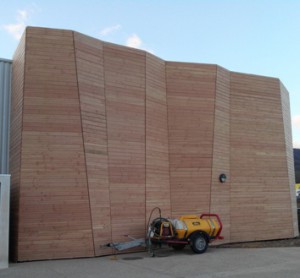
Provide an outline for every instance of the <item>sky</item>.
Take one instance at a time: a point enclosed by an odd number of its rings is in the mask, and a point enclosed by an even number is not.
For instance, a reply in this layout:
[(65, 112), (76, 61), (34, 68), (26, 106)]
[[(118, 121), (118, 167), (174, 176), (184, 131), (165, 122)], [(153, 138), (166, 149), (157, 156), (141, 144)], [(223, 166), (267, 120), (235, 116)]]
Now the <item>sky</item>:
[(236, 71), (280, 78), (290, 94), (291, 116), (294, 147), (300, 148), (300, 0), (180, 0), (135, 0), (130, 1), (102, 0), (45, 0), (41, 1), (11, 0), (0, 0), (0, 57), (11, 59), (20, 38), (26, 26), (36, 26), (74, 30), (102, 40), (146, 50), (165, 60), (218, 64), (232, 71)]

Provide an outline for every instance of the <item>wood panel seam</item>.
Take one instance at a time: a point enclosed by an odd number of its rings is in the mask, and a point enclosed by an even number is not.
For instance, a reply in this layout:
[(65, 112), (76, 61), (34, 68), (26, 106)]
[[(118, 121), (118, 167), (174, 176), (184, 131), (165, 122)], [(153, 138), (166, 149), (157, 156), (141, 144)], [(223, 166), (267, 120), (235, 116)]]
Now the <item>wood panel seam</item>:
[(215, 139), (214, 135), (215, 135), (216, 114), (216, 108), (217, 90), (217, 86), (218, 70), (218, 66), (216, 66), (215, 69), (216, 70), (215, 75), (215, 84), (214, 95), (215, 93), (214, 102), (214, 109), (213, 122), (212, 141), (211, 165), (211, 173), (210, 190), (209, 209), (209, 213), (211, 212), (212, 194), (213, 181), (213, 177), (214, 171), (213, 173), (214, 159), (214, 153)]
[[(229, 118), (229, 171), (231, 171), (231, 163), (232, 157), (231, 146), (232, 132), (231, 121), (232, 117), (231, 104), (231, 94), (232, 90), (231, 83), (231, 72), (229, 72), (229, 116), (228, 114)], [(232, 183), (231, 174), (229, 177), (230, 181), (229, 200), (229, 212), (230, 210), (229, 217), (230, 215), (229, 222), (229, 229), (230, 241), (231, 239), (231, 229), (232, 225), (231, 220), (231, 210), (232, 192)]]
[(144, 113), (144, 129), (145, 135), (144, 133), (145, 139), (145, 148), (144, 146), (145, 154), (145, 189), (144, 193), (145, 203), (145, 235), (147, 232), (147, 195), (146, 197), (147, 189), (147, 123), (146, 119), (147, 115), (147, 54), (145, 51), (145, 85), (145, 89), (144, 108), (145, 106)]
[(80, 119), (82, 140), (83, 153), (84, 155), (85, 171), (86, 181), (88, 198), (89, 202), (89, 211), (91, 227), (92, 242), (94, 254), (94, 256), (96, 256), (94, 240), (93, 220), (92, 215), (91, 202), (90, 198), (89, 185), (89, 181), (87, 169), (87, 164), (85, 148), (85, 142), (83, 132), (82, 110), (81, 107), (81, 97), (78, 79), (78, 75), (77, 58), (77, 53), (75, 43), (75, 33), (73, 30), (72, 33), (73, 44), (74, 58), (75, 66), (76, 78), (77, 88), (78, 98), (78, 102), (80, 115)]
[(170, 216), (173, 217), (172, 200), (172, 193), (171, 178), (170, 161), (170, 140), (169, 123), (169, 113), (168, 96), (168, 86), (167, 69), (167, 63), (168, 62), (164, 61), (165, 71), (165, 75), (166, 93), (166, 99), (167, 117), (167, 122), (168, 146), (168, 160), (169, 178), (170, 198)]
[(109, 204), (110, 222), (110, 228), (111, 242), (113, 237), (112, 234), (112, 226), (111, 219), (112, 221), (111, 204), (111, 196), (110, 177), (110, 164), (109, 145), (108, 131), (107, 116), (107, 104), (106, 91), (106, 87), (105, 60), (105, 54), (104, 56), (105, 48), (105, 44), (107, 44), (103, 42), (102, 59), (103, 57), (103, 74), (104, 86), (104, 90), (105, 116), (105, 125), (107, 140), (106, 149), (107, 147), (107, 171), (108, 191)]
[[(283, 125), (284, 138), (285, 146), (285, 151), (286, 157), (285, 155), (287, 174), (288, 174), (289, 190), (289, 195), (291, 195), (290, 175), (289, 162), (288, 152), (287, 145), (290, 142), (287, 142), (287, 138), (286, 129), (287, 129), (286, 124), (287, 121), (285, 121), (284, 112), (283, 102), (283, 98), (281, 90), (281, 85), (279, 80), (278, 79), (278, 84), (280, 97), (281, 103), (281, 117)], [(293, 206), (292, 199), (290, 203), (291, 209), (291, 226), (292, 224), (291, 232), (292, 232), (291, 236), (294, 236), (295, 231), (294, 230), (294, 225), (293, 210)]]
[(229, 155), (228, 159), (229, 159), (228, 163), (229, 169), (229, 192), (229, 243), (231, 240), (231, 192), (232, 188), (231, 175), (231, 150), (230, 152), (231, 144), (231, 103), (231, 81), (230, 72), (228, 72), (228, 80), (229, 84), (228, 89), (228, 99), (229, 97), (228, 106), (229, 104), (228, 117), (229, 126), (228, 135), (228, 149)]

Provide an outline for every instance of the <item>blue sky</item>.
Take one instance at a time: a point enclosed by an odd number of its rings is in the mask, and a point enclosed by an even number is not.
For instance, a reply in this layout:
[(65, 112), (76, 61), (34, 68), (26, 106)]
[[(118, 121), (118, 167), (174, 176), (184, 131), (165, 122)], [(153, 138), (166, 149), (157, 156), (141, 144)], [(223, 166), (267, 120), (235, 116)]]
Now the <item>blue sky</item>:
[(217, 1), (187, 0), (183, 1), (169, 0), (128, 1), (100, 0), (80, 1), (82, 0), (64, 1), (47, 0), (34, 2), (23, 0), (0, 0), (0, 57), (11, 59), (25, 26), (37, 26), (75, 30), (103, 40), (147, 50), (166, 60), (181, 61), (218, 64), (230, 70), (276, 77), (280, 78), (289, 91), (290, 96), (294, 146), (300, 148), (300, 1), (294, 0), (247, 0)]

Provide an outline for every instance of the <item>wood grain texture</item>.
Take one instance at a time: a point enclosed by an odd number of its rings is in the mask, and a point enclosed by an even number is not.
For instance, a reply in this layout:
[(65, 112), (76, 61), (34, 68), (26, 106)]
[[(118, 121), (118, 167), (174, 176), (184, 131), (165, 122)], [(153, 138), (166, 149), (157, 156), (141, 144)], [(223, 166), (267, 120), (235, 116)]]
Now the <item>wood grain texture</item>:
[[(232, 72), (215, 65), (172, 62), (166, 62), (144, 51), (107, 43), (72, 31), (29, 27), (22, 38), (14, 56), (13, 69), (10, 162), (12, 177), (12, 193), (11, 252), (14, 259), (19, 261), (61, 258), (87, 257), (112, 254), (112, 250), (104, 246), (108, 243), (129, 241), (127, 235), (137, 238), (144, 237), (146, 224), (151, 210), (157, 206), (161, 207), (164, 216), (177, 217), (184, 214), (219, 213), (223, 222), (225, 242), (247, 241), (293, 237), (298, 234), (294, 189), (290, 119), (288, 92), (278, 79)], [(228, 177), (226, 182), (221, 184), (218, 179), (222, 172)], [(284, 228), (278, 230), (278, 220)]]
[(145, 172), (146, 168), (145, 161), (145, 59), (145, 53), (141, 51), (114, 45), (104, 44), (104, 64), (107, 124), (109, 167), (110, 198), (111, 206), (111, 218), (112, 240), (115, 242), (123, 242), (129, 240), (127, 235), (137, 238), (145, 237)]
[(152, 209), (156, 207), (160, 207), (164, 216), (171, 216), (171, 209), (169, 173), (168, 131), (168, 119), (167, 110), (166, 89), (165, 66), (165, 62), (150, 54), (146, 54), (146, 221), (148, 221)]
[[(284, 128), (282, 118), (280, 91), (279, 84), (277, 79), (237, 73), (231, 73), (231, 95), (230, 99), (231, 113), (231, 206), (231, 241), (248, 241), (291, 237), (293, 228), (291, 206), (287, 206), (290, 201), (289, 179), (287, 170)], [(278, 218), (285, 228), (278, 230)]]
[(212, 167), (213, 136), (214, 128), (214, 121), (216, 66), (197, 64), (166, 62), (168, 117), (170, 178), (172, 215), (177, 217), (183, 214), (199, 214), (203, 212), (209, 211)]
[[(230, 242), (230, 193), (231, 189), (230, 184), (230, 72), (220, 67), (217, 67), (216, 88), (216, 93), (214, 123), (213, 150), (212, 174), (211, 189), (210, 212), (219, 214), (223, 224), (222, 236), (224, 236), (224, 240), (214, 242), (217, 244), (228, 242)], [(219, 177), (222, 173), (226, 174), (227, 179), (225, 183), (220, 183)]]
[(38, 28), (28, 28), (26, 32), (26, 56), (23, 119), (22, 142), (22, 156), (21, 175), (18, 255), (18, 260), (26, 260), (77, 257), (93, 256), (94, 252), (92, 243), (91, 220), (87, 185), (81, 122), (73, 39), (73, 32)]
[(283, 84), (279, 80), (280, 84), (280, 93), (281, 97), (282, 113), (284, 128), (285, 141), (286, 149), (286, 155), (288, 175), (289, 180), (290, 198), (292, 214), (293, 227), (292, 232), (292, 236), (298, 236), (299, 234), (298, 224), (297, 207), (297, 201), (295, 195), (295, 179), (294, 170), (295, 172), (294, 165), (294, 161), (292, 141), (291, 118), (290, 111), (290, 107), (289, 94), (287, 90)]
[(92, 223), (95, 254), (96, 256), (108, 254), (112, 252), (111, 248), (104, 246), (112, 241), (111, 234), (111, 226), (110, 217), (111, 213), (110, 206), (110, 194), (108, 178), (108, 163), (107, 140), (106, 115), (104, 77), (103, 43), (96, 39), (85, 36), (79, 33), (74, 33), (74, 38), (76, 54), (76, 60), (78, 84), (79, 90), (83, 138), (86, 163), (87, 175)]

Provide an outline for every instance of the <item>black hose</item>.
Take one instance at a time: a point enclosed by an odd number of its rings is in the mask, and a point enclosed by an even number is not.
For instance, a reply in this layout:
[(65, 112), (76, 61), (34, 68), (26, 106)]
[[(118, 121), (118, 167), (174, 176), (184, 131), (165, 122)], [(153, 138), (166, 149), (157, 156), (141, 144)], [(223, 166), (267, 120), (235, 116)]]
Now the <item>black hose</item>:
[(146, 246), (148, 249), (148, 251), (153, 258), (155, 256), (150, 237), (151, 231), (151, 229), (149, 233), (150, 222), (152, 217), (153, 212), (156, 210), (160, 211), (159, 212), (159, 219), (162, 219), (161, 214), (161, 209), (159, 207), (155, 207), (151, 212), (149, 217), (146, 229), (146, 233), (145, 240)]
[(161, 209), (158, 207), (154, 207), (156, 208), (153, 208), (150, 214), (147, 225), (146, 237), (147, 239), (148, 230), (152, 216), (153, 212), (156, 210), (160, 211), (159, 212), (159, 218), (162, 219), (161, 214)]

